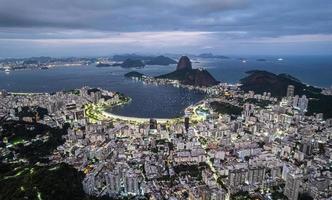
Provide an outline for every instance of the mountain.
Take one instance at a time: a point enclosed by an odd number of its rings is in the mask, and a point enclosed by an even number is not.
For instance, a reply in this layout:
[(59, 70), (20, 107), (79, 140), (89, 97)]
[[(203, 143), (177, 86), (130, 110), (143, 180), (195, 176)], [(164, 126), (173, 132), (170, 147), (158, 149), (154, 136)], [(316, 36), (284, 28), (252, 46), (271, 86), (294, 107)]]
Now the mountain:
[[(126, 54), (122, 55), (114, 55), (112, 59), (114, 61), (119, 62), (114, 64), (112, 65), (115, 66), (121, 66), (126, 68), (135, 67), (142, 67), (146, 65), (167, 65), (174, 64), (178, 63), (174, 60), (168, 57), (164, 56), (156, 56), (158, 57), (152, 56), (144, 56), (133, 54)], [(120, 63), (123, 62), (123, 64), (119, 64), (120, 61)], [(133, 65), (138, 65), (136, 66), (131, 66)]]
[(303, 83), (298, 79), (288, 74), (280, 74), (278, 75), (270, 72), (257, 70), (247, 72), (248, 76), (240, 80), (241, 85), (242, 83), (241, 89), (245, 91), (253, 91), (256, 93), (271, 92), (272, 96), (280, 98), (286, 96), (286, 93), (288, 85), (293, 85), (295, 88), (294, 93), (300, 96), (305, 95), (309, 98), (308, 113), (306, 113), (310, 115), (316, 113), (323, 113), (325, 118), (332, 118), (332, 96), (329, 96), (321, 94), (322, 89), (307, 85)]
[(186, 56), (182, 56), (179, 61), (178, 61), (176, 70), (179, 71), (177, 70), (181, 70), (185, 69), (190, 70), (192, 69), (192, 65), (190, 59)]
[(257, 70), (247, 71), (248, 76), (240, 80), (242, 90), (247, 91), (251, 90), (258, 93), (269, 92), (274, 96), (281, 98), (280, 97), (286, 96), (286, 93), (288, 85), (295, 85), (295, 94), (301, 95), (303, 94), (308, 95), (320, 93), (321, 89), (306, 85), (301, 82), (296, 78), (292, 77), (291, 75), (285, 74), (280, 74), (278, 75), (270, 72)]
[(136, 60), (128, 58), (128, 59), (125, 60), (121, 65), (121, 67), (126, 68), (132, 68), (143, 67), (146, 65), (140, 60)]
[(146, 62), (147, 65), (167, 65), (174, 64), (178, 63), (174, 60), (168, 57), (162, 56), (163, 55), (159, 56), (158, 56), (154, 58), (149, 61)]
[(130, 78), (135, 77), (140, 78), (145, 75), (136, 71), (132, 71), (127, 73), (123, 76)]
[(155, 77), (157, 78), (166, 79), (178, 80), (183, 84), (187, 85), (200, 86), (210, 86), (217, 85), (219, 82), (215, 80), (213, 76), (206, 70), (202, 69), (192, 69), (192, 66), (190, 60), (187, 56), (182, 56), (178, 62), (176, 70), (170, 73)]
[(122, 62), (128, 59), (137, 60), (151, 60), (155, 57), (151, 56), (145, 56), (134, 54), (124, 54), (122, 55), (114, 55), (112, 58), (113, 61), (117, 61), (118, 62), (122, 61)]
[(230, 57), (219, 55), (214, 55), (211, 53), (204, 53), (199, 55), (198, 56), (198, 57), (203, 58), (216, 58), (223, 59), (227, 59)]

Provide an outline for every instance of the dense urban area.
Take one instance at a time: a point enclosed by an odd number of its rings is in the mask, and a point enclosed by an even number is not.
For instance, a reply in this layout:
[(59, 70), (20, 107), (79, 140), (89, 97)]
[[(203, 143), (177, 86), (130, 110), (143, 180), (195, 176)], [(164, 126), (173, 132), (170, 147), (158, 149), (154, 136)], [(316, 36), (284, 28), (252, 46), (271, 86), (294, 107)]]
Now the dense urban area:
[[(322, 113), (307, 115), (309, 99), (304, 95), (295, 95), (296, 86), (288, 85), (285, 97), (280, 98), (273, 97), (269, 91), (258, 95), (252, 91), (244, 92), (239, 85), (219, 84), (211, 87), (186, 87), (190, 89), (198, 89), (208, 95), (205, 99), (187, 108), (184, 117), (173, 119), (152, 119), (142, 120), (109, 114), (104, 109), (127, 103), (131, 100), (123, 94), (98, 88), (85, 87), (69, 91), (61, 91), (54, 93), (14, 93), (1, 91), (0, 100), (0, 149), (1, 155), (0, 188), (0, 199), (18, 199), (22, 198), (47, 199), (54, 195), (60, 199), (209, 199), (219, 200), (230, 199), (330, 199), (332, 194), (331, 150), (332, 119), (326, 119)], [(166, 80), (158, 84), (171, 84), (181, 86), (178, 81)], [(155, 81), (145, 77), (144, 81)]]

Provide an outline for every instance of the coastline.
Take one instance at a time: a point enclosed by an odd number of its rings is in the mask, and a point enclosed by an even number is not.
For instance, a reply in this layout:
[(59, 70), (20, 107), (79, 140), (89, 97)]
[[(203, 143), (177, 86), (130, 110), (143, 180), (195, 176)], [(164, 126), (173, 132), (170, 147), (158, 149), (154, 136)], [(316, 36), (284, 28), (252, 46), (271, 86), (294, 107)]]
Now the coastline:
[[(148, 122), (149, 122), (151, 118), (132, 117), (119, 115), (114, 114), (109, 112), (103, 111), (102, 110), (102, 114), (107, 117), (110, 118), (126, 121), (133, 121), (141, 123)], [(158, 121), (156, 122), (162, 123), (166, 123), (176, 119), (179, 119), (177, 118), (152, 118)]]

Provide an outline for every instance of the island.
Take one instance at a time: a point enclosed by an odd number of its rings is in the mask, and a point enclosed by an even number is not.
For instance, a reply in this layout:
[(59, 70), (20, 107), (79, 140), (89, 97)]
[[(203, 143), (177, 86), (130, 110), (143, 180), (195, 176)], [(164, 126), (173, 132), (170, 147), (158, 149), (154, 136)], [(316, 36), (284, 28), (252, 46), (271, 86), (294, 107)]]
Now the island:
[(112, 59), (113, 61), (118, 62), (112, 65), (114, 66), (118, 66), (125, 67), (129, 68), (135, 65), (134, 67), (139, 64), (141, 68), (142, 67), (146, 65), (165, 65), (165, 66), (178, 63), (174, 60), (168, 57), (162, 55), (158, 56), (144, 56), (133, 54), (125, 54), (123, 55), (114, 55)]
[(127, 73), (124, 75), (124, 76), (128, 78), (143, 78), (141, 77), (145, 75), (136, 71), (132, 71)]
[(212, 58), (225, 59), (229, 59), (229, 57), (220, 55), (214, 55), (211, 53), (203, 53), (199, 55), (198, 56), (198, 57), (203, 58)]
[(264, 62), (268, 60), (261, 58), (258, 59), (255, 60), (257, 61)]
[(140, 60), (138, 60), (129, 58), (125, 60), (121, 65), (121, 67), (126, 68), (140, 68), (145, 66), (145, 64)]
[(167, 57), (160, 55), (162, 56), (158, 56), (154, 58), (149, 61), (146, 62), (146, 65), (167, 65), (174, 64), (178, 63), (174, 60), (168, 57)]
[(98, 67), (109, 67), (113, 65), (106, 63), (105, 63), (99, 63), (95, 66)]

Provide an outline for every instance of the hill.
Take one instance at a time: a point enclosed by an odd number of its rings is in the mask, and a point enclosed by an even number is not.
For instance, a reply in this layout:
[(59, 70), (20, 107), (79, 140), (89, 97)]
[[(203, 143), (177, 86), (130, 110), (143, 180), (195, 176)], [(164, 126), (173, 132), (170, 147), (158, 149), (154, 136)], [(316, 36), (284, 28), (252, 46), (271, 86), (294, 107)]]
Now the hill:
[(220, 55), (214, 55), (211, 53), (204, 53), (199, 55), (198, 56), (198, 57), (203, 58), (214, 58), (225, 59), (229, 59), (229, 57)]
[(244, 85), (240, 86), (242, 90), (247, 91), (251, 90), (257, 92), (255, 93), (271, 92), (272, 96), (275, 96), (280, 98), (286, 95), (288, 85), (295, 85), (295, 94), (300, 95), (304, 94), (306, 95), (319, 94), (321, 91), (321, 89), (310, 86), (305, 85), (299, 80), (287, 74), (280, 74), (278, 75), (270, 72), (257, 70), (247, 71), (248, 76), (240, 80), (240, 83)]
[(140, 67), (138, 68), (143, 67), (146, 65), (140, 60), (136, 60), (128, 58), (128, 59), (125, 60), (121, 65), (121, 67), (126, 68), (132, 68), (136, 67), (134, 68)]
[(112, 58), (113, 61), (117, 61), (118, 62), (122, 61), (122, 62), (128, 59), (137, 60), (151, 60), (155, 57), (151, 56), (145, 56), (134, 54), (124, 54), (122, 55), (114, 55)]
[(257, 70), (247, 72), (248, 76), (240, 80), (241, 85), (242, 83), (241, 89), (245, 91), (253, 91), (256, 93), (271, 92), (272, 96), (280, 98), (286, 96), (286, 93), (288, 85), (294, 85), (296, 90), (293, 92), (297, 95), (305, 95), (309, 98), (308, 113), (306, 114), (323, 113), (325, 118), (332, 118), (332, 96), (329, 96), (321, 94), (322, 89), (307, 85), (303, 83), (298, 79), (288, 74), (280, 74), (278, 75), (270, 72)]
[(144, 77), (144, 74), (134, 71), (132, 71), (127, 73), (123, 76), (130, 78), (134, 77), (141, 78), (143, 75)]
[(0, 190), (0, 199), (88, 199), (83, 190), (82, 183), (81, 183), (84, 177), (83, 173), (66, 164), (61, 164), (45, 166), (30, 165), (26, 166), (11, 164), (1, 164), (2, 171), (0, 173), (1, 180), (0, 182), (2, 186)]
[(178, 63), (174, 60), (168, 57), (162, 56), (158, 56), (154, 58), (149, 61), (148, 61), (144, 64), (151, 65), (167, 65), (174, 64)]

